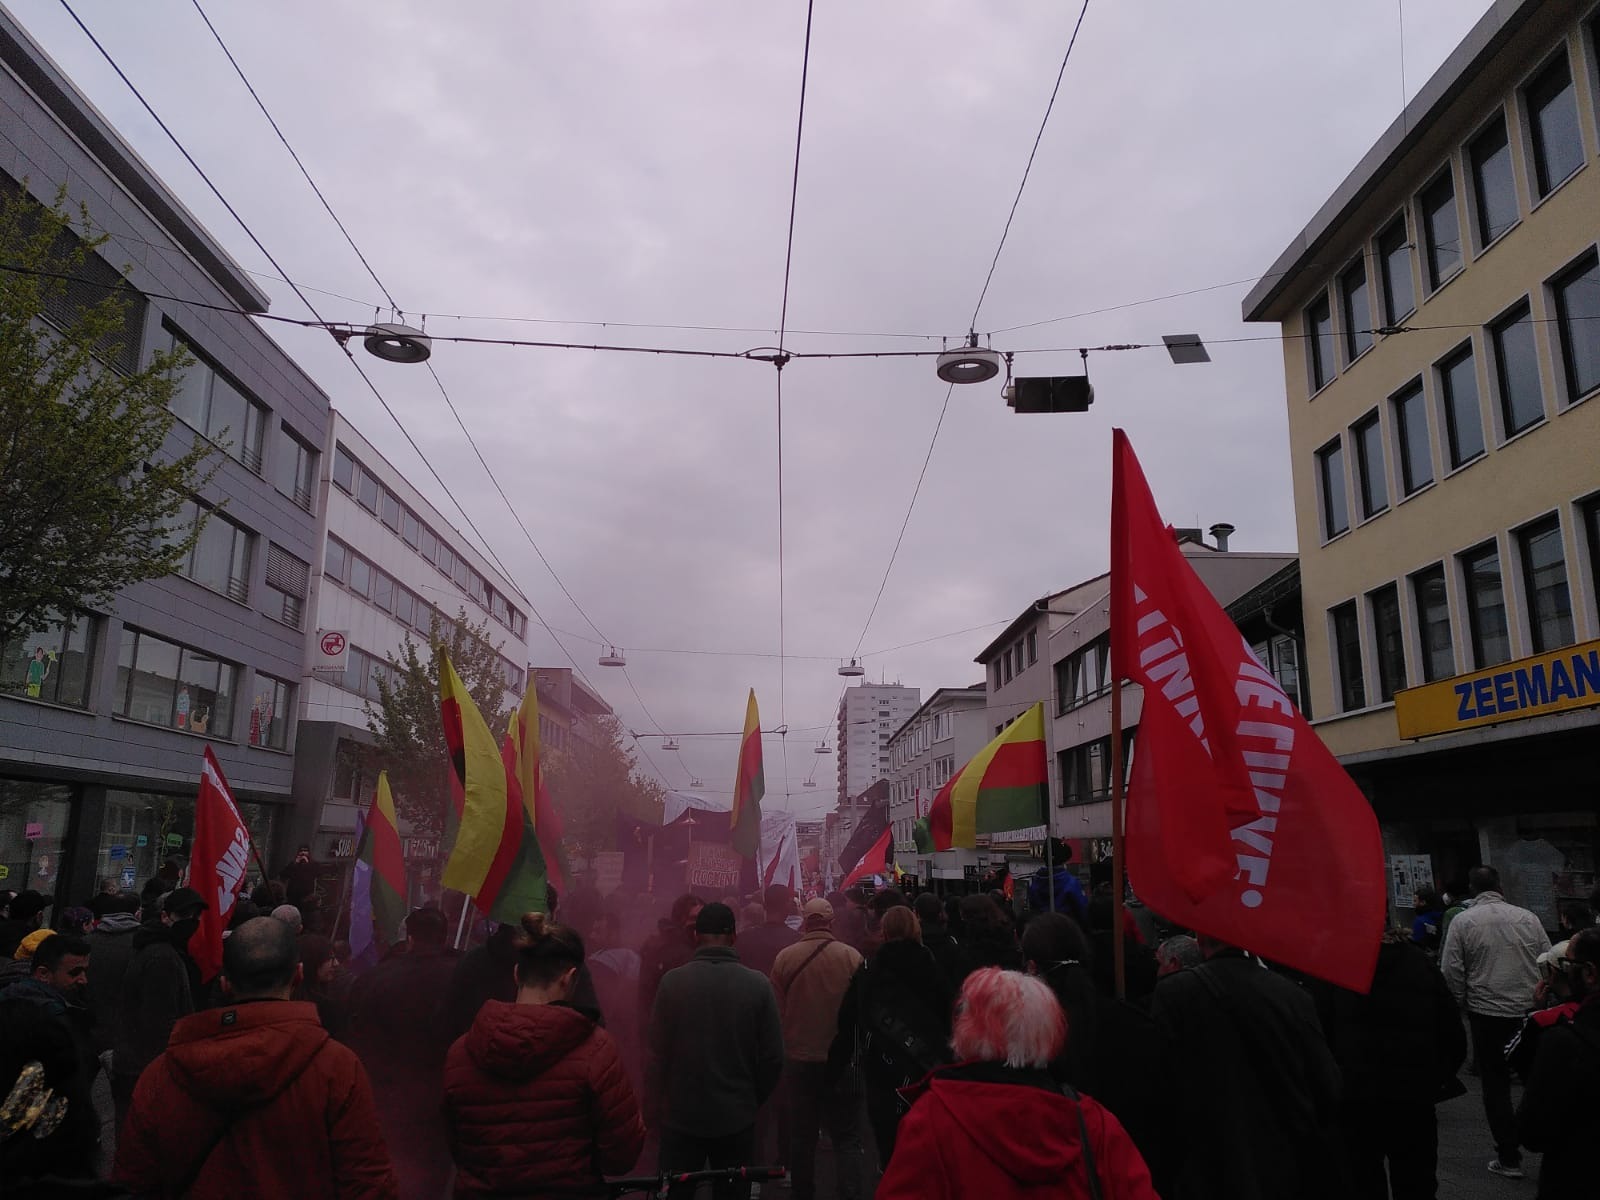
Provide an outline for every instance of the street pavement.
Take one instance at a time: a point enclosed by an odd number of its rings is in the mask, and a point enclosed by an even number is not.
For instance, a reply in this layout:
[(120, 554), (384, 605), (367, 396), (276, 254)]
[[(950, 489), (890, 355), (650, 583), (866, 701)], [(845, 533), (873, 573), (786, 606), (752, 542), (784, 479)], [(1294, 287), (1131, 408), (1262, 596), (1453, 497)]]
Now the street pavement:
[[(1528, 1177), (1522, 1181), (1504, 1179), (1488, 1173), (1487, 1164), (1496, 1156), (1483, 1109), (1479, 1079), (1463, 1072), (1460, 1076), (1469, 1089), (1467, 1094), (1438, 1106), (1439, 1152), (1439, 1200), (1500, 1200), (1511, 1197), (1532, 1198), (1536, 1192), (1540, 1155), (1525, 1151), (1522, 1166)], [(1513, 1083), (1513, 1103), (1520, 1100), (1522, 1088)]]

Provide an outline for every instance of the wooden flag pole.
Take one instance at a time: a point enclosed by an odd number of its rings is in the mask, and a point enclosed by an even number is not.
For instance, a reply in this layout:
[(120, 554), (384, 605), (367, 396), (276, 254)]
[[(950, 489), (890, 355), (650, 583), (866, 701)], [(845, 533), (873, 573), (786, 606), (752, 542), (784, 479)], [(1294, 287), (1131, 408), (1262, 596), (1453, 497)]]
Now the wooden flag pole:
[(1112, 781), (1111, 804), (1112, 852), (1112, 935), (1115, 994), (1118, 1000), (1126, 999), (1126, 952), (1123, 933), (1124, 917), (1124, 877), (1125, 861), (1123, 741), (1122, 730), (1122, 684), (1120, 673), (1113, 671), (1111, 685), (1111, 763)]

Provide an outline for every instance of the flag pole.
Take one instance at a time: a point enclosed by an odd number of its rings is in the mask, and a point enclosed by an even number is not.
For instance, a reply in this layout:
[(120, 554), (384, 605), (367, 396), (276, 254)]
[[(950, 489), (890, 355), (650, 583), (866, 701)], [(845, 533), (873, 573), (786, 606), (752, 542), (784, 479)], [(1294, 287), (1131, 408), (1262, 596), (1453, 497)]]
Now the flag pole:
[(466, 926), (469, 911), (472, 906), (472, 897), (463, 894), (463, 902), (457, 930), (451, 948), (459, 950), (461, 945), (462, 936)]
[(1124, 868), (1125, 864), (1123, 738), (1122, 733), (1122, 682), (1120, 672), (1113, 669), (1111, 685), (1111, 761), (1112, 781), (1111, 804), (1112, 854), (1112, 935), (1115, 994), (1118, 1000), (1126, 999), (1126, 951), (1123, 934), (1124, 914)]
[(1049, 911), (1053, 913), (1056, 909), (1054, 881), (1053, 840), (1049, 823), (1050, 814), (1047, 804), (1046, 811), (1045, 845), (1047, 872), (1047, 885), (1049, 897)]

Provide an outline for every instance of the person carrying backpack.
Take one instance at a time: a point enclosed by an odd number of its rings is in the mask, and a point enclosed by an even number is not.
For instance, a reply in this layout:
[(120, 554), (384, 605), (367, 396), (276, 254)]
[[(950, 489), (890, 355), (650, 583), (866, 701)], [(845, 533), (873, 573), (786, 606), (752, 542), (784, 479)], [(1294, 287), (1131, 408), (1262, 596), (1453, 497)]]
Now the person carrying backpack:
[(837, 1078), (845, 1069), (859, 1069), (866, 1105), (881, 1163), (887, 1163), (893, 1152), (896, 1128), (910, 1104), (899, 1093), (949, 1061), (950, 1012), (952, 999), (947, 980), (922, 942), (920, 920), (912, 909), (898, 906), (884, 913), (880, 930), (884, 942), (872, 959), (857, 970), (841, 1003), (837, 1033), (829, 1055), (829, 1076)]

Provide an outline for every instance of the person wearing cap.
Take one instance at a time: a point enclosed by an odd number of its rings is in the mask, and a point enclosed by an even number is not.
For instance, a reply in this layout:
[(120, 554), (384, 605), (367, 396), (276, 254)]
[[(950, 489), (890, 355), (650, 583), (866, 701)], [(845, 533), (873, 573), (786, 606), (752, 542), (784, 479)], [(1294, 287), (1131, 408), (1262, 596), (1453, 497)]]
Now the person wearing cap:
[(857, 1200), (861, 1196), (862, 1156), (859, 1086), (852, 1071), (829, 1076), (828, 1057), (837, 1030), (841, 1003), (864, 958), (856, 949), (833, 936), (834, 906), (826, 899), (812, 899), (802, 908), (802, 938), (779, 954), (771, 971), (771, 983), (780, 1009), (787, 1060), (784, 1066), (791, 1124), (789, 1166), (793, 1174), (793, 1200), (812, 1200), (815, 1188), (815, 1159), (821, 1126), (827, 1125), (834, 1155), (836, 1186), (840, 1200)]
[(52, 897), (30, 889), (16, 894), (9, 902), (7, 919), (0, 921), (0, 958), (10, 959), (24, 938), (42, 926), (44, 912), (54, 903)]
[(139, 1076), (165, 1049), (177, 1020), (197, 1010), (201, 984), (198, 969), (187, 948), (208, 905), (196, 890), (182, 886), (164, 894), (157, 912), (146, 906), (142, 928), (132, 937), (132, 953), (123, 977), (113, 1037), (112, 1089), (118, 1128), (124, 1122)]
[[(737, 916), (727, 905), (713, 902), (702, 907), (693, 924), (697, 947), (691, 960), (663, 975), (650, 1013), (645, 1097), (650, 1126), (661, 1130), (660, 1170), (669, 1171), (752, 1165), (756, 1111), (776, 1087), (783, 1067), (783, 1041), (776, 999), (766, 977), (742, 964), (735, 948)], [(718, 1183), (717, 1200), (748, 1195), (748, 1184)]]

